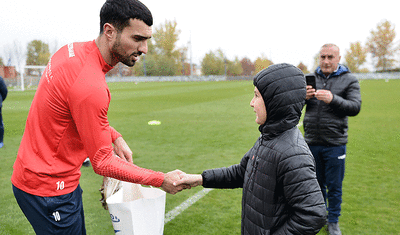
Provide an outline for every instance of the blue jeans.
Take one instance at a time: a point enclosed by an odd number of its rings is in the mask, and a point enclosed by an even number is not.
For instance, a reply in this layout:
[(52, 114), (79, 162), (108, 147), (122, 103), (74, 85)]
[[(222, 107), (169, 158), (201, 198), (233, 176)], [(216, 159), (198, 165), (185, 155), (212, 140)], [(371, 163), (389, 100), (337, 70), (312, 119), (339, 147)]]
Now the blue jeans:
[(316, 163), (316, 172), (318, 181), (320, 186), (327, 206), (328, 214), (328, 222), (334, 223), (338, 222), (341, 210), (342, 196), (342, 183), (344, 178), (345, 168), (346, 144), (341, 146), (309, 146), (310, 149), (315, 159)]
[(73, 192), (65, 195), (50, 197), (42, 197), (29, 194), (19, 189), (13, 185), (13, 189), (14, 195), (21, 209), (33, 228), (36, 234), (43, 235), (85, 235), (86, 233), (82, 200), (82, 190), (79, 185)]

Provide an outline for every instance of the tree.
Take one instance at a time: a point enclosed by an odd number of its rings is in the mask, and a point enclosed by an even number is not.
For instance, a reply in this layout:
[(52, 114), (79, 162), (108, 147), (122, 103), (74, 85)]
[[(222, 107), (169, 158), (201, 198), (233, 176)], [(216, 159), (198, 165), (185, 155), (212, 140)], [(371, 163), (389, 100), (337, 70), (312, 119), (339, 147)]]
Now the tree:
[(274, 63), (271, 60), (267, 59), (265, 55), (260, 56), (262, 57), (258, 57), (254, 63), (255, 68), (255, 72), (256, 74), (265, 68), (266, 68)]
[(181, 75), (183, 66), (182, 63), (186, 62), (187, 55), (183, 56), (187, 50), (185, 47), (181, 48), (177, 48), (177, 42), (179, 39), (180, 30), (177, 29), (177, 25), (176, 21), (170, 21), (166, 20), (164, 24), (160, 24), (159, 26), (155, 27), (155, 31), (152, 36), (152, 37), (148, 42), (148, 51), (147, 55), (140, 60), (133, 68), (136, 75), (144, 75), (145, 70), (147, 76), (168, 76)]
[(381, 70), (385, 71), (390, 69), (393, 67), (395, 60), (393, 59), (394, 55), (397, 50), (394, 46), (393, 41), (396, 35), (394, 25), (393, 28), (389, 21), (386, 20), (377, 25), (376, 31), (372, 30), (370, 38), (368, 38), (367, 47), (372, 56), (377, 59), (375, 63), (375, 67), (377, 70)]
[(50, 58), (49, 45), (39, 40), (34, 40), (29, 43), (28, 42), (26, 64), (29, 65), (47, 65), (48, 62)]
[(225, 73), (226, 60), (224, 55), (221, 49), (218, 49), (215, 53), (211, 51), (205, 55), (201, 62), (201, 69), (203, 74), (207, 76), (210, 75), (224, 75)]
[(190, 76), (191, 74), (190, 68), (191, 69), (190, 63), (186, 62), (188, 61), (188, 55), (187, 57), (188, 52), (188, 48), (186, 47), (184, 48), (182, 48), (182, 50), (180, 52), (181, 66), (182, 64), (181, 70), (182, 68), (181, 74), (186, 76)]
[(367, 50), (363, 48), (360, 42), (350, 43), (350, 49), (346, 51), (345, 58), (347, 67), (353, 72), (358, 73), (361, 71), (360, 66), (366, 62)]
[(158, 71), (160, 71), (154, 74), (168, 76), (177, 75), (181, 74), (181, 70), (182, 66), (181, 61), (181, 49), (177, 48), (176, 44), (179, 39), (180, 30), (177, 29), (177, 21), (170, 21), (166, 20), (164, 24), (162, 24), (155, 28), (155, 32), (153, 35), (155, 51), (156, 52), (155, 61), (157, 63)]
[(164, 24), (162, 24), (155, 28), (155, 33), (153, 34), (154, 44), (157, 53), (165, 55), (169, 57), (175, 58), (179, 58), (180, 51), (176, 47), (176, 43), (179, 39), (180, 30), (177, 29), (177, 25), (176, 21), (170, 21), (166, 20)]
[(243, 71), (241, 62), (239, 60), (237, 56), (234, 61), (232, 61), (226, 60), (227, 66), (227, 75), (232, 76), (237, 76), (241, 74), (242, 74)]
[[(182, 75), (186, 76), (190, 76), (191, 74), (191, 70), (190, 72), (191, 67), (190, 63), (184, 62), (182, 66)], [(194, 71), (194, 67), (193, 67), (194, 65), (192, 64), (192, 68)], [(193, 75), (193, 72), (192, 73)]]
[(240, 61), (242, 68), (243, 71), (241, 75), (248, 76), (250, 76), (254, 74), (255, 70), (254, 62), (253, 64), (250, 59), (246, 57), (245, 57)]
[(25, 61), (25, 57), (26, 55), (20, 42), (16, 40), (13, 43), (13, 45), (9, 45), (9, 44), (4, 47), (4, 51), (6, 55), (5, 61), (5, 65), (9, 66), (13, 65), (15, 66), (17, 71), (22, 72), (22, 68)]
[(306, 65), (304, 65), (301, 61), (297, 67), (305, 74), (311, 73), (308, 71), (308, 69)]
[(3, 60), (0, 56), (0, 66), (4, 66)]

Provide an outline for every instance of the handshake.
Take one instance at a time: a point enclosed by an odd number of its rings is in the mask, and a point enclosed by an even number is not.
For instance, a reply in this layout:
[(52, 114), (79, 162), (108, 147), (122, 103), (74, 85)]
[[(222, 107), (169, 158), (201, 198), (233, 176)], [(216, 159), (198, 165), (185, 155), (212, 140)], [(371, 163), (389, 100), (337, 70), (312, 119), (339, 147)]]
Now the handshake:
[(195, 187), (201, 185), (202, 185), (203, 181), (202, 175), (198, 174), (186, 174), (186, 173), (179, 170), (175, 170), (164, 174), (164, 181), (161, 187), (165, 192), (172, 194), (176, 194), (176, 193), (181, 191), (184, 189), (190, 189), (191, 187)]

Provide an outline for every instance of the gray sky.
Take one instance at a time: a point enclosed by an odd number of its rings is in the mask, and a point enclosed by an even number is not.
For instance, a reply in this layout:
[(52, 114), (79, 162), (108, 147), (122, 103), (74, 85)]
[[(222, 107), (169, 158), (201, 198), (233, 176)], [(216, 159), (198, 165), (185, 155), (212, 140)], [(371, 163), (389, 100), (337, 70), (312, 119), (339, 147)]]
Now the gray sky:
[[(376, 30), (377, 25), (385, 19), (389, 20), (396, 28), (396, 33), (400, 34), (400, 13), (392, 0), (384, 0), (371, 2), (358, 0), (314, 1), (305, 0), (301, 1), (292, 0), (284, 1), (250, 0), (245, 1), (231, 0), (204, 0), (200, 1), (178, 0), (141, 0), (152, 11), (155, 27), (169, 20), (176, 20), (178, 27), (181, 31), (179, 45), (184, 47), (191, 37), (193, 62), (198, 64), (207, 52), (221, 48), (230, 60), (247, 57), (253, 61), (259, 56), (264, 55), (275, 63), (287, 62), (296, 65), (302, 62), (311, 70), (313, 63), (313, 58), (323, 44), (328, 43), (335, 43), (340, 47), (343, 61), (345, 52), (352, 42), (360, 41), (364, 45), (370, 35), (370, 30)], [(7, 48), (12, 48), (16, 41), (25, 51), (28, 42), (36, 39), (49, 43), (51, 52), (68, 43), (76, 41), (86, 41), (95, 39), (99, 32), (99, 11), (105, 0), (73, 0), (65, 1), (43, 0), (2, 0), (0, 4), (0, 55), (7, 64), (8, 58), (6, 54)], [(398, 35), (394, 41), (400, 42)]]

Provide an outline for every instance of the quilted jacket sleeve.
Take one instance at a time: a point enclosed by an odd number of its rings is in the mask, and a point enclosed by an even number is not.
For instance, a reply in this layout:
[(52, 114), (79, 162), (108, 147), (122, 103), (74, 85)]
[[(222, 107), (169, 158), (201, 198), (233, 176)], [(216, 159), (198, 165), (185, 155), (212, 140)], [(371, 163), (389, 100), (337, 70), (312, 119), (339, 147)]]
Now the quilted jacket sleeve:
[[(334, 112), (341, 115), (342, 116), (355, 116), (360, 112), (361, 108), (361, 101), (360, 86), (358, 81), (355, 77), (351, 76), (346, 76), (346, 85), (347, 85), (345, 89), (345, 96), (343, 97), (339, 95), (333, 95), (333, 98), (329, 106), (333, 109)], [(340, 84), (338, 85), (344, 86), (344, 84)]]
[(238, 188), (243, 187), (244, 176), (249, 156), (248, 157), (248, 153), (246, 153), (239, 164), (233, 165), (229, 167), (225, 167), (207, 170), (203, 171), (202, 175), (203, 179), (203, 187), (208, 188)]

